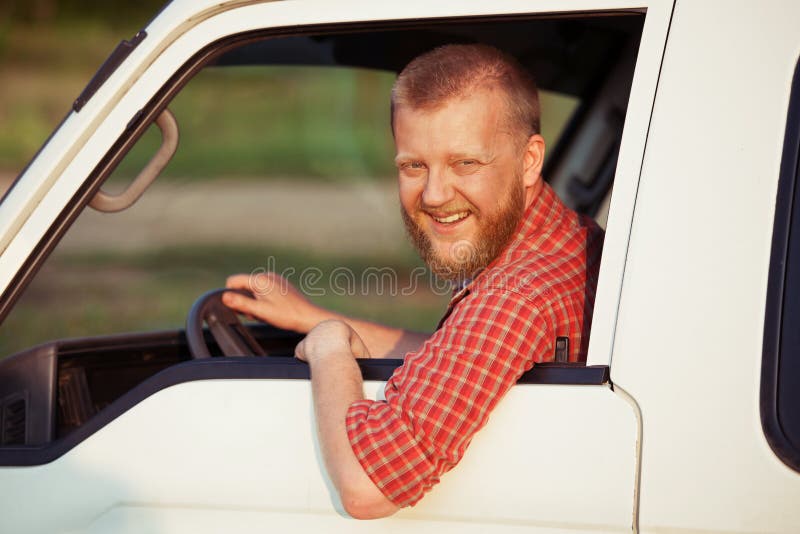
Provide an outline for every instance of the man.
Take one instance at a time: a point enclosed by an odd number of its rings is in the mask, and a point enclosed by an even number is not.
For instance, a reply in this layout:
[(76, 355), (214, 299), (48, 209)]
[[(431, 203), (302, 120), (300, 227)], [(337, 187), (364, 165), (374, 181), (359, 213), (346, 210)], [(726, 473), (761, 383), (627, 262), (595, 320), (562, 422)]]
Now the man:
[[(342, 316), (314, 306), (292, 287), (260, 293), (255, 300), (229, 293), (224, 300), (231, 308), (286, 328), (309, 333), (296, 349), (296, 356), (309, 363), (320, 444), (327, 470), (349, 515), (360, 518), (383, 517), (418, 501), (462, 456), (475, 433), (487, 422), (489, 413), (524, 371), (541, 361), (552, 360), (557, 338), (568, 338), (568, 360), (585, 360), (603, 232), (591, 221), (567, 209), (540, 177), (546, 146), (539, 132), (538, 96), (534, 81), (513, 59), (491, 47), (479, 45), (449, 45), (415, 58), (399, 75), (392, 94), (392, 126), (396, 144), (399, 191), (404, 225), (424, 260), (437, 275), (454, 281), (454, 295), (438, 330), (432, 335), (409, 332)], [(355, 358), (406, 353), (405, 362), (386, 384), (384, 402), (363, 399), (362, 380)], [(228, 287), (249, 288), (252, 281), (246, 274), (230, 277)], [(284, 284), (275, 274), (257, 283)]]

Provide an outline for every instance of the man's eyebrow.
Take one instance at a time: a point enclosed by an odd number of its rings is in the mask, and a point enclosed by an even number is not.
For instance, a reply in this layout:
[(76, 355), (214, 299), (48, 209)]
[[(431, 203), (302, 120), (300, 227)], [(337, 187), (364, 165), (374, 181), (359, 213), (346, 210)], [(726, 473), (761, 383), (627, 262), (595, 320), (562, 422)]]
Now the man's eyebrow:
[(412, 161), (417, 159), (419, 159), (414, 156), (410, 154), (402, 153), (395, 155), (394, 162), (396, 165), (401, 163), (404, 162)]
[(463, 152), (451, 153), (448, 158), (450, 161), (465, 160), (475, 160), (483, 163), (487, 163), (495, 159), (495, 155), (488, 152), (484, 152), (477, 150), (473, 152)]

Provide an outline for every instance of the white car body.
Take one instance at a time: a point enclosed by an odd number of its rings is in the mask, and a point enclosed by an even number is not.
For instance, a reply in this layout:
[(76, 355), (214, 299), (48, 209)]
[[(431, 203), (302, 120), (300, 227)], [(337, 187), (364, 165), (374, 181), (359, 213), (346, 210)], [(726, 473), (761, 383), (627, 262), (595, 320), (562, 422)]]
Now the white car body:
[[(671, 0), (544, 0), (357, 2), (288, 1), (284, 2), (175, 0), (146, 27), (147, 36), (79, 112), (72, 112), (13, 186), (0, 207), (0, 288), (7, 289), (48, 233), (53, 222), (136, 115), (177, 70), (198, 51), (226, 35), (273, 27), (487, 15), (543, 14), (602, 11), (646, 11), (616, 171), (587, 365), (610, 368), (610, 382), (599, 385), (520, 385), (512, 389), (470, 447), (463, 461), (417, 506), (373, 523), (346, 518), (336, 503), (316, 446), (309, 381), (220, 379), (188, 381), (158, 390), (47, 464), (0, 467), (0, 531), (5, 532), (412, 532), (800, 532), (800, 475), (774, 453), (762, 429), (760, 406), (765, 315), (776, 199), (792, 79), (800, 52), (800, 3), (788, 0), (769, 3)], [(382, 383), (369, 381), (368, 396), (375, 397)]]

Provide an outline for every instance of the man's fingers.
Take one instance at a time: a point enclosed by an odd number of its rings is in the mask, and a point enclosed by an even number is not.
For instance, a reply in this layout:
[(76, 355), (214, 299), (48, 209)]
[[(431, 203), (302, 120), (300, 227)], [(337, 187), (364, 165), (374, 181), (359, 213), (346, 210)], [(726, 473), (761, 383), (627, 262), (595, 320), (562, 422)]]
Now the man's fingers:
[(226, 288), (239, 289), (249, 289), (250, 283), (250, 274), (237, 274), (230, 276), (226, 279)]
[(307, 361), (304, 350), (305, 346), (305, 338), (299, 342), (295, 348), (295, 350), (294, 354), (296, 358), (302, 361)]
[(355, 358), (371, 358), (369, 351), (361, 338), (358, 334), (354, 329), (350, 328), (350, 345), (352, 353)]
[(222, 295), (222, 303), (230, 308), (244, 314), (256, 317), (259, 317), (258, 311), (259, 303), (255, 300), (246, 296), (239, 294), (229, 292)]
[(238, 274), (228, 277), (226, 281), (226, 287), (232, 289), (241, 289), (246, 290), (257, 295), (269, 294), (276, 285), (277, 287), (279, 283), (274, 273), (252, 273), (250, 274)]

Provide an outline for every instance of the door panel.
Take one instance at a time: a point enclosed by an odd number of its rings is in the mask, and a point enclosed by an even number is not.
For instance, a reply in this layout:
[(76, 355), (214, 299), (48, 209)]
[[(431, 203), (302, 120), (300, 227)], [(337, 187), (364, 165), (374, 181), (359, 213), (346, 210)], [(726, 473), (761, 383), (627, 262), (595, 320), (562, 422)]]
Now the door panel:
[[(220, 525), (242, 525), (242, 530), (318, 528), (325, 532), (359, 532), (375, 525), (346, 518), (338, 512), (316, 445), (309, 382), (305, 380), (212, 380), (183, 383), (160, 391), (132, 408), (57, 460), (44, 466), (3, 469), (4, 488), (15, 488), (0, 499), (0, 517), (13, 532), (67, 532), (88, 527), (88, 532), (220, 532)], [(416, 506), (379, 522), (390, 532), (478, 531), (513, 532), (525, 528), (527, 532), (574, 531), (591, 532), (630, 531), (634, 493), (636, 422), (632, 409), (606, 386), (516, 385), (493, 414), (487, 427), (477, 435), (462, 462)], [(367, 396), (374, 396), (383, 383), (367, 382)], [(40, 495), (57, 496), (44, 504)]]

